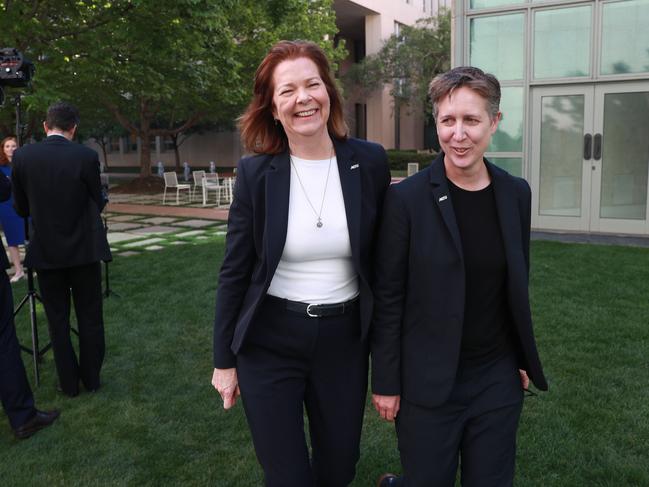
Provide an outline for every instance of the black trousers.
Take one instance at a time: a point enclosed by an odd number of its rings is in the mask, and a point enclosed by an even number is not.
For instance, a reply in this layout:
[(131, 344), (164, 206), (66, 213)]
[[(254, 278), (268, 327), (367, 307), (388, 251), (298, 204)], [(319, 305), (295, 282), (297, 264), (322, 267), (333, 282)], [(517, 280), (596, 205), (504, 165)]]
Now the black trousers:
[[(360, 454), (359, 447), (367, 386), (368, 360), (368, 345), (360, 340), (360, 319), (357, 305), (344, 315), (324, 318), (312, 318), (286, 310), (281, 299), (267, 297), (237, 358), (237, 370), (244, 408), (258, 459), (264, 471), (265, 485), (269, 487), (343, 487), (352, 482)], [(312, 454), (311, 461), (307, 446), (304, 424), (304, 408), (308, 417)]]
[(454, 487), (459, 461), (461, 458), (461, 478), (463, 487), (505, 487), (513, 485), (515, 466), (516, 436), (523, 400), (523, 392), (516, 362), (511, 354), (478, 367), (461, 368), (448, 401), (440, 407), (427, 408), (402, 400), (396, 423), (397, 434), (403, 471), (403, 485), (410, 487)]
[[(67, 395), (77, 395), (80, 379), (86, 389), (93, 390), (100, 386), (100, 371), (103, 361), (105, 351), (100, 262), (80, 266), (57, 269), (42, 269), (38, 271), (38, 282), (49, 326), (50, 335), (56, 366), (61, 388)], [(70, 334), (70, 313), (71, 296), (73, 300), (79, 333), (79, 361), (72, 346)]]
[(27, 378), (18, 341), (16, 335), (13, 317), (13, 300), (11, 286), (5, 270), (0, 269), (0, 399), (13, 429), (21, 426), (34, 416), (35, 412), (34, 399)]

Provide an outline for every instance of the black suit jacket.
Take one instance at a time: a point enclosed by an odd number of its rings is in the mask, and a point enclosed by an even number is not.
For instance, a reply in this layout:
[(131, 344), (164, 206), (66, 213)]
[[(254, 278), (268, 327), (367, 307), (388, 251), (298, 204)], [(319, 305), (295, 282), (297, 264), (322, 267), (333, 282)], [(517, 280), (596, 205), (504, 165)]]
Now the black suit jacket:
[(112, 258), (100, 214), (105, 204), (101, 191), (98, 156), (96, 152), (82, 145), (71, 142), (61, 136), (53, 135), (41, 143), (26, 145), (17, 150), (14, 155), (12, 176), (15, 208), (18, 214), (24, 217), (31, 216), (33, 228), (26, 254), (25, 265), (35, 269), (52, 269), (77, 266)]
[[(428, 168), (390, 188), (386, 194), (375, 262), (375, 308), (371, 334), (372, 370), (372, 386), (374, 394), (400, 395), (409, 401), (427, 407), (436, 407), (446, 401), (453, 387), (460, 353), (464, 308), (465, 274), (461, 242), (445, 174), (442, 152)], [(493, 186), (500, 225), (502, 230), (508, 271), (507, 296), (518, 347), (519, 365), (539, 389), (547, 389), (533, 333), (528, 291), (531, 191), (526, 181), (512, 176), (486, 161)]]
[[(11, 192), (11, 183), (9, 179), (3, 174), (5, 173), (0, 172), (0, 202), (6, 201), (10, 198)], [(4, 270), (10, 267), (2, 241), (0, 239), (0, 272), (4, 272)]]
[[(287, 231), (290, 179), (290, 167), (289, 152), (274, 155), (258, 155), (242, 159), (238, 164), (234, 198), (229, 214), (225, 256), (219, 276), (214, 327), (214, 367), (229, 368), (236, 365), (236, 354), (244, 341), (248, 327), (268, 289), (283, 251)], [(380, 145), (353, 139), (334, 142), (343, 195), (354, 266), (359, 275), (361, 322), (363, 338), (367, 336), (372, 312), (373, 300), (370, 285), (373, 244), (377, 221), (384, 193), (391, 180), (385, 152)]]

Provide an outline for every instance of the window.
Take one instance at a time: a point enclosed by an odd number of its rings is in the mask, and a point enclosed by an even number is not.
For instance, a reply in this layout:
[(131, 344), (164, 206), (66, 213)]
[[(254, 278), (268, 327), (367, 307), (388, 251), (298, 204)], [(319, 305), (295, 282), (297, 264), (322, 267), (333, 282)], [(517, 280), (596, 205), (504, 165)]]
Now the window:
[(134, 152), (138, 152), (138, 139), (135, 135), (131, 135), (129, 136), (123, 137), (124, 149), (124, 153)]
[(506, 5), (525, 3), (526, 0), (470, 0), (470, 9), (478, 9), (498, 7)]
[(170, 137), (163, 137), (163, 142), (161, 145), (161, 152), (173, 151), (174, 150), (174, 146), (173, 141)]
[(107, 152), (111, 153), (115, 152), (119, 153), (120, 151), (120, 137), (111, 137), (109, 138), (108, 139), (107, 148)]
[(523, 96), (523, 87), (503, 87), (501, 90), (501, 98), (500, 109), (503, 115), (496, 132), (493, 136), (489, 148), (489, 152), (522, 152), (523, 148), (523, 119), (524, 115)]
[(519, 177), (523, 177), (522, 172), (522, 157), (514, 157), (510, 158), (506, 157), (495, 157), (493, 158), (489, 157), (488, 160), (497, 166), (503, 169), (512, 175)]
[(402, 35), (403, 28), (403, 24), (400, 23), (396, 21), (394, 23), (394, 33), (395, 37), (399, 38), (399, 40), (403, 40), (403, 33)]
[(602, 38), (601, 75), (649, 72), (649, 23), (649, 0), (630, 0), (622, 2), (607, 3), (603, 5)]
[(560, 9), (536, 11), (534, 18), (534, 78), (538, 79), (543, 78), (572, 77), (590, 76), (590, 47), (592, 14), (590, 5)]
[(516, 80), (523, 79), (524, 69), (524, 13), (472, 18), (470, 22), (470, 64), (494, 75), (501, 81), (506, 80)]
[(367, 139), (367, 105), (363, 104), (355, 103), (355, 130), (354, 137), (361, 139)]
[(366, 45), (364, 40), (355, 40), (353, 43), (353, 52), (354, 62), (358, 63), (362, 61), (366, 56)]

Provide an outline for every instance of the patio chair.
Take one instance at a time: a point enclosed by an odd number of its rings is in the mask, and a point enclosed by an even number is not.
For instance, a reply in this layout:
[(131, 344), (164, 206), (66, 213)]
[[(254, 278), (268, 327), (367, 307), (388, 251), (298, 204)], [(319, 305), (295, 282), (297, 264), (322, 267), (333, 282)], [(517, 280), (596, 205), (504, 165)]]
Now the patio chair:
[(235, 180), (235, 176), (231, 177), (224, 178), (223, 183), (223, 188), (225, 193), (224, 197), (228, 202), (231, 205), (233, 201), (233, 192)]
[(195, 191), (199, 186), (201, 190), (202, 193), (203, 181), (206, 174), (207, 173), (203, 170), (192, 171), (193, 181), (194, 184), (191, 191), (191, 199), (193, 202), (195, 195)]
[(166, 193), (168, 188), (175, 189), (176, 191), (176, 204), (179, 205), (179, 194), (181, 190), (187, 190), (188, 198), (190, 197), (191, 184), (178, 184), (177, 174), (174, 172), (164, 172), (164, 178), (165, 186), (163, 196), (163, 206), (166, 202)]
[(221, 191), (225, 188), (219, 183), (218, 174), (215, 173), (215, 175), (205, 176), (203, 180), (203, 206), (207, 206), (208, 195), (210, 190), (215, 191), (216, 195), (216, 200), (217, 206), (220, 205), (221, 195)]

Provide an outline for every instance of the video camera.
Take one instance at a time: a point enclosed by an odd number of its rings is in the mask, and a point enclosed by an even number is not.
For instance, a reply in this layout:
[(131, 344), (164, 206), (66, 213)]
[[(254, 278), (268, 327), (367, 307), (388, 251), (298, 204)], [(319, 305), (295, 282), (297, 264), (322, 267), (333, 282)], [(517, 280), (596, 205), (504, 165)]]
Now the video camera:
[(3, 86), (14, 87), (27, 87), (32, 79), (35, 69), (33, 63), (26, 59), (21, 52), (14, 48), (0, 48), (0, 105), (4, 104), (4, 95)]

